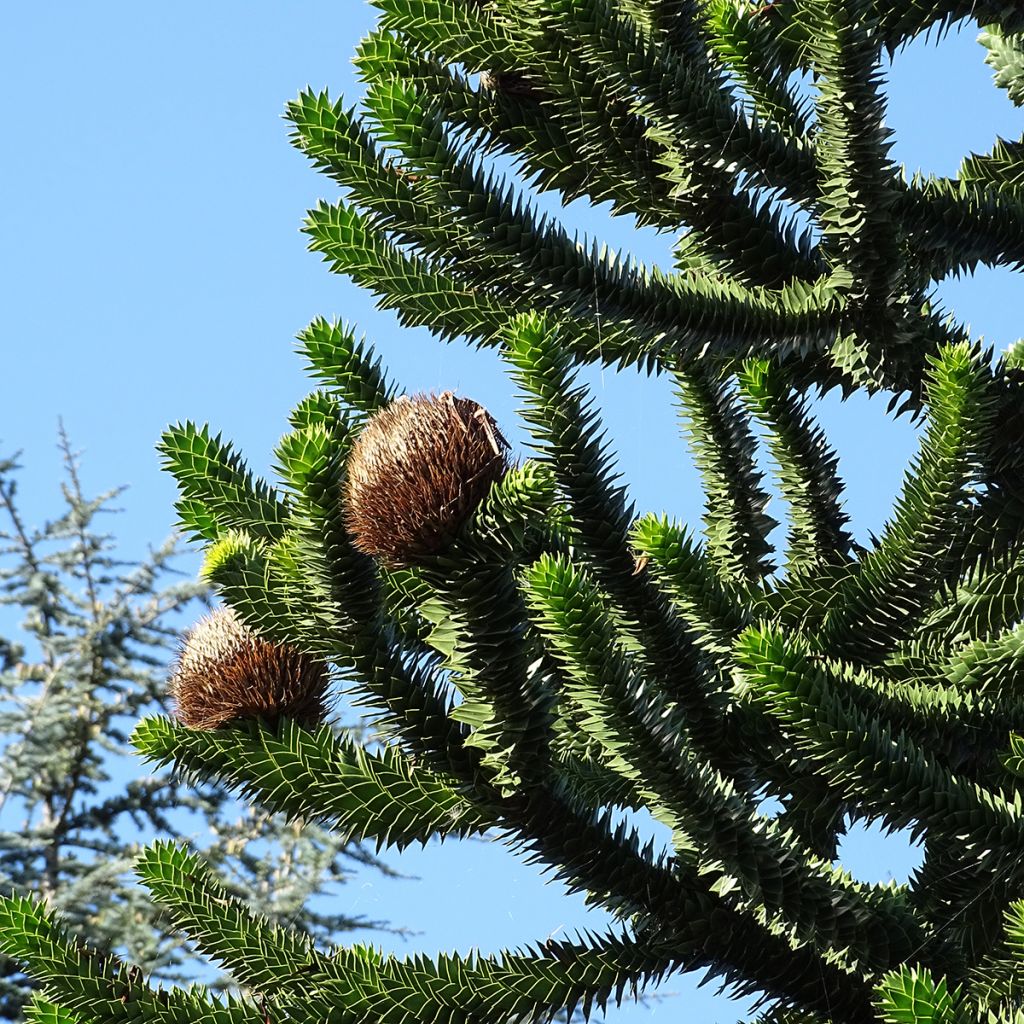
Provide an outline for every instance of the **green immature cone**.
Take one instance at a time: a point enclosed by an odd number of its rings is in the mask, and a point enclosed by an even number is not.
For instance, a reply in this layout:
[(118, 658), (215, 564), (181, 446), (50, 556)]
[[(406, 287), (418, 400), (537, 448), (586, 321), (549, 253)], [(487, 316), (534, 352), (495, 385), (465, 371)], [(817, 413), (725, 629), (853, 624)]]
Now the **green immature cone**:
[(509, 471), (509, 446), (486, 409), (474, 401), (446, 392), (438, 396), (417, 395), (398, 399), (371, 417), (350, 454), (344, 499), (347, 525), (356, 548), (394, 568), (412, 566), (441, 551), (489, 491)]
[(326, 715), (325, 698), (329, 675), (325, 665), (293, 647), (264, 640), (254, 634), (230, 608), (222, 608), (202, 620), (186, 635), (170, 679), (170, 692), (175, 701), (179, 720), (188, 727), (206, 730), (216, 729), (242, 719), (261, 719), (275, 725), (281, 718), (289, 718), (306, 727), (314, 727), (322, 723)]

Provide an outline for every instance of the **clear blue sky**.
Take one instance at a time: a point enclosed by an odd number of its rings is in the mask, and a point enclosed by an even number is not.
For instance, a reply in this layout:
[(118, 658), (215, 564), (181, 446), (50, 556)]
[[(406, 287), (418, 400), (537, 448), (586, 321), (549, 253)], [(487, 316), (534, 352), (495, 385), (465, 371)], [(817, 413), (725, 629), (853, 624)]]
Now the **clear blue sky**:
[[(54, 433), (59, 415), (85, 454), (84, 478), (92, 490), (129, 482), (118, 527), (127, 555), (164, 536), (172, 526), (173, 485), (159, 470), (153, 446), (165, 424), (181, 417), (210, 422), (238, 443), (256, 469), (265, 470), (290, 408), (309, 389), (291, 339), (316, 314), (356, 321), (378, 345), (394, 373), (409, 390), (455, 388), (486, 403), (514, 437), (514, 398), (493, 354), (435, 342), (423, 331), (401, 331), (368, 297), (308, 254), (298, 228), (306, 207), (336, 191), (287, 144), (282, 105), (308, 83), (356, 98), (348, 61), (357, 41), (373, 24), (373, 10), (353, 0), (159, 5), (110, 2), (88, 5), (64, 1), (14, 5), (6, 12), (0, 71), (9, 112), (4, 138), (0, 325), (5, 371), (0, 451), (25, 450), (22, 492), (30, 520), (53, 510), (59, 472)], [(498, 948), (601, 922), (498, 845), (449, 843), (393, 860), (422, 881), (359, 880), (343, 892), (347, 910), (406, 924), (423, 932), (400, 949)], [(888, 118), (897, 133), (896, 158), (913, 168), (952, 174), (964, 152), (988, 150), (995, 136), (1020, 137), (1024, 119), (993, 86), (972, 30), (933, 45), (922, 40), (895, 58)], [(667, 390), (659, 380), (592, 373), (627, 478), (641, 509), (665, 509), (696, 524), (700, 514), (700, 488), (677, 431)], [(909, 425), (885, 420), (882, 403), (828, 401), (821, 410), (849, 485), (848, 507), (860, 537), (882, 525), (915, 442)], [(1017, 338), (1021, 287), (1009, 273), (984, 273), (943, 287), (945, 301), (999, 349)], [(679, 996), (652, 1008), (625, 1008), (613, 1017), (628, 1023), (686, 1015), (695, 1022), (733, 1021), (742, 1010), (682, 977), (665, 984)], [(861, 835), (844, 845), (843, 860), (862, 879), (904, 877), (915, 859), (905, 843)], [(572, 209), (566, 219), (650, 260), (664, 259), (668, 243), (590, 211)]]

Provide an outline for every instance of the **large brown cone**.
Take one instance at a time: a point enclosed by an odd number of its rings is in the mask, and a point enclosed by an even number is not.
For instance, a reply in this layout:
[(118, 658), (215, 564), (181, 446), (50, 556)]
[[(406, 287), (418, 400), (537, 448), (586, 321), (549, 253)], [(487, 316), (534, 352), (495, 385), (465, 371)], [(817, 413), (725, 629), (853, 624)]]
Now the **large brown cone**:
[(254, 635), (229, 608), (222, 608), (197, 623), (185, 636), (170, 679), (170, 689), (181, 723), (193, 728), (213, 730), (240, 719), (262, 719), (272, 724), (285, 716), (311, 729), (322, 723), (326, 715), (325, 696), (329, 677), (325, 665), (289, 646), (272, 643)]
[(345, 500), (346, 521), (356, 547), (394, 567), (408, 566), (439, 552), (509, 467), (508, 446), (487, 411), (476, 402), (446, 392), (439, 396), (420, 395), (398, 399), (374, 415), (361, 433), (349, 458)]

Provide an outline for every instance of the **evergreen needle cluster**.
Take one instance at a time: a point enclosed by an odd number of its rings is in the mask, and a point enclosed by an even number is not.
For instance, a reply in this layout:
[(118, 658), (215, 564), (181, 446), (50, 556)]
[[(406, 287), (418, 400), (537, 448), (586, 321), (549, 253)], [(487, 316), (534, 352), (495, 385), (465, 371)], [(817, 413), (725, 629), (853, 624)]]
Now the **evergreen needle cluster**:
[[(368, 87), (360, 112), (323, 93), (305, 92), (287, 108), (296, 144), (342, 188), (342, 199), (318, 204), (305, 224), (312, 248), (413, 326), (499, 348), (518, 388), (536, 457), (501, 470), (452, 523), (450, 490), (420, 486), (459, 472), (489, 416), (423, 414), (414, 444), (377, 445), (398, 455), (354, 464), (361, 436), (446, 399), (407, 399), (349, 327), (317, 319), (300, 338), (318, 388), (299, 404), (276, 451), (277, 483), (257, 479), (230, 444), (189, 422), (168, 430), (161, 450), (181, 489), (180, 522), (207, 550), (206, 573), (248, 629), (332, 666), (389, 738), (372, 750), (284, 716), (199, 732), (167, 718), (144, 719), (133, 738), (145, 758), (227, 786), (273, 811), (386, 846), (491, 832), (616, 919), (610, 930), (500, 954), (390, 957), (362, 945), (326, 948), (246, 907), (207, 864), (172, 842), (149, 847), (136, 868), (156, 904), (244, 989), (245, 998), (151, 986), (126, 963), (75, 942), (44, 903), (23, 897), (0, 903), (0, 943), (42, 986), (37, 1021), (398, 1024), (527, 1022), (613, 1003), (678, 971), (700, 970), (752, 997), (773, 1023), (986, 1024), (1024, 1016), (1024, 693), (1024, 377), (1016, 351), (995, 359), (933, 303), (934, 284), (979, 264), (1016, 267), (1024, 260), (1024, 141), (995, 140), (989, 154), (967, 156), (957, 176), (907, 178), (890, 160), (883, 59), (915, 37), (973, 19), (1008, 98), (1024, 103), (1024, 9), (991, 0), (377, 0), (381, 20), (355, 58)], [(702, 536), (667, 517), (635, 515), (577, 368), (596, 362), (664, 374), (674, 383), (707, 495)], [(884, 531), (865, 549), (850, 538), (835, 454), (811, 413), (813, 396), (828, 388), (882, 392), (923, 424), (921, 443)], [(522, 181), (569, 201), (582, 196), (677, 237), (672, 271), (575, 239), (523, 197)], [(834, 864), (837, 840), (849, 820), (907, 829), (924, 844), (924, 864), (908, 885), (862, 885)], [(356, 544), (350, 527), (366, 521), (365, 494), (375, 507), (446, 524), (428, 548)], [(754, 449), (763, 431), (788, 510), (788, 535), (778, 551)], [(671, 850), (656, 855), (620, 811), (644, 808), (672, 830)], [(512, 157), (519, 178), (490, 170), (492, 155)], [(782, 803), (780, 814), (761, 812), (766, 794)]]

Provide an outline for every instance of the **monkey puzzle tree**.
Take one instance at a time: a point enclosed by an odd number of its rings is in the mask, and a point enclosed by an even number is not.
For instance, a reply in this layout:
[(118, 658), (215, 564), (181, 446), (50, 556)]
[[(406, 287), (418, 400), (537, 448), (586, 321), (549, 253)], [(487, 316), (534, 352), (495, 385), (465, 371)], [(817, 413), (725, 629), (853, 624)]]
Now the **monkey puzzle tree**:
[[(40, 527), (30, 525), (21, 503), (13, 460), (0, 460), (0, 611), (6, 613), (0, 652), (0, 891), (38, 895), (105, 954), (118, 949), (159, 980), (180, 982), (212, 974), (180, 940), (162, 909), (149, 899), (131, 871), (143, 842), (156, 832), (190, 842), (229, 879), (229, 888), (263, 913), (325, 939), (368, 922), (316, 908), (312, 901), (349, 876), (351, 864), (374, 862), (370, 851), (340, 842), (320, 828), (300, 829), (263, 809), (241, 806), (223, 786), (207, 784), (191, 788), (167, 772), (145, 774), (132, 754), (127, 735), (140, 715), (167, 708), (166, 667), (176, 645), (176, 620), (210, 597), (208, 587), (179, 577), (168, 585), (181, 545), (171, 540), (137, 562), (117, 557), (113, 538), (98, 528), (118, 491), (87, 498), (82, 486), (77, 459), (62, 429), (60, 441), (64, 464), (63, 507)], [(0, 959), (0, 1020), (17, 1020), (37, 986), (10, 959)]]
[[(1018, 684), (1024, 639), (1024, 378), (1014, 351), (996, 360), (931, 301), (934, 283), (978, 264), (1016, 266), (1024, 257), (1023, 139), (965, 159), (957, 178), (906, 178), (888, 157), (882, 59), (918, 34), (974, 18), (1010, 99), (1024, 100), (1024, 16), (1013, 3), (678, 0), (375, 0), (383, 16), (356, 56), (368, 88), (362, 113), (310, 91), (289, 106), (297, 144), (345, 189), (345, 199), (313, 209), (306, 226), (313, 248), (414, 326), (500, 348), (519, 390), (537, 458), (513, 466), (497, 424), (468, 398), (404, 396), (349, 328), (317, 319), (300, 337), (318, 389), (297, 407), (276, 453), (278, 484), (256, 479), (233, 449), (192, 423), (170, 429), (161, 448), (181, 488), (180, 521), (207, 548), (206, 569), (235, 615), (221, 653), (204, 646), (206, 696), (217, 672), (230, 680), (260, 643), (260, 708), (240, 702), (215, 730), (157, 717), (140, 723), (133, 740), (146, 759), (219, 780), (267, 808), (390, 846), (491, 831), (617, 919), (610, 932), (503, 954), (397, 959), (362, 946), (326, 949), (253, 913), (189, 852), (166, 842), (149, 848), (137, 868), (155, 901), (250, 993), (245, 1000), (150, 987), (123, 962), (94, 956), (32, 899), (2, 903), (2, 943), (44, 986), (39, 1021), (521, 1021), (607, 1004), (679, 970), (701, 969), (764, 1002), (770, 1020), (1016, 1021), (1024, 994), (1024, 816), (1022, 801), (1024, 702)], [(596, 362), (669, 375), (681, 400), (707, 497), (702, 540), (666, 516), (635, 516), (576, 368)], [(835, 455), (811, 415), (811, 398), (828, 388), (882, 392), (923, 423), (922, 442), (884, 532), (866, 549), (853, 543), (843, 511)], [(487, 164), (500, 153), (536, 188), (602, 203), (678, 237), (672, 272), (573, 239)], [(909, 885), (861, 885), (833, 863), (838, 835), (850, 819), (909, 829), (925, 844), (925, 861)], [(391, 740), (368, 750), (315, 727), (320, 667), (354, 692)], [(763, 428), (788, 510), (788, 536), (776, 559), (765, 486), (753, 458)], [(644, 808), (672, 830), (672, 850), (657, 857), (619, 812)], [(760, 812), (766, 794), (782, 802), (780, 814)]]

